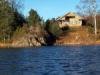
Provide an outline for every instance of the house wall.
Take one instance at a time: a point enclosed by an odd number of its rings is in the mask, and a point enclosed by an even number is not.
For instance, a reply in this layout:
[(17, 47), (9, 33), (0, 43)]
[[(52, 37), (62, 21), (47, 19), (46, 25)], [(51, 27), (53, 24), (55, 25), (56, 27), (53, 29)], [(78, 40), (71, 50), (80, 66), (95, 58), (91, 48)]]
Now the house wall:
[(59, 23), (59, 25), (61, 28), (66, 26), (73, 27), (78, 26), (82, 26), (82, 20), (80, 20), (78, 16), (73, 17), (75, 18), (69, 18), (69, 21), (67, 18), (67, 21), (65, 17), (63, 17)]
[(75, 18), (70, 18), (70, 20), (68, 26), (81, 26), (82, 24), (82, 20)]

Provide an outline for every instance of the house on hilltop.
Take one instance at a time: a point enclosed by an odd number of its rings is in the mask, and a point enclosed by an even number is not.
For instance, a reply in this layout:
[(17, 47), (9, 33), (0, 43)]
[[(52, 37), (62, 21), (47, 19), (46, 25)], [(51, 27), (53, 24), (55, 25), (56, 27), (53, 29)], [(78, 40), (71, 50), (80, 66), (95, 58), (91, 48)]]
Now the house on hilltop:
[(73, 27), (78, 27), (82, 26), (82, 17), (77, 14), (73, 12), (70, 12), (61, 17), (58, 17), (57, 20), (59, 24), (60, 28), (62, 28), (66, 26)]

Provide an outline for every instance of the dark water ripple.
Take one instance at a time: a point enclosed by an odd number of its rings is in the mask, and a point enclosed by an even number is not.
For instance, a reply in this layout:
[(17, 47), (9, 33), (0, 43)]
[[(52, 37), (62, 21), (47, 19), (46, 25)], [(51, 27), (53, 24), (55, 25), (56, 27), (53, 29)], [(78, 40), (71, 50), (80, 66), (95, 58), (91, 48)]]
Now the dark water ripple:
[(61, 47), (55, 46), (57, 47), (49, 47), (33, 48), (27, 48), (11, 49), (0, 49), (0, 75), (100, 75), (100, 46), (71, 46)]

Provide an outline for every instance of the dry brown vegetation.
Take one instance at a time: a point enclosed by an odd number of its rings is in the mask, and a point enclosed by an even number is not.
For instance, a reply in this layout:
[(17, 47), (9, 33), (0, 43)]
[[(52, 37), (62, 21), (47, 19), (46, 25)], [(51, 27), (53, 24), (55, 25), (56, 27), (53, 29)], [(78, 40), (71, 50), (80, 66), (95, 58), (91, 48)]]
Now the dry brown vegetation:
[(87, 45), (96, 44), (100, 43), (98, 38), (98, 41), (97, 39), (94, 35), (94, 34), (89, 32), (89, 28), (86, 26), (82, 26), (84, 27), (74, 28), (70, 28), (70, 29), (67, 33), (65, 32), (61, 35), (63, 36), (58, 37), (60, 38), (56, 40), (56, 44), (67, 45), (71, 45), (69, 44), (73, 45), (77, 44), (81, 45), (79, 44), (83, 45)]

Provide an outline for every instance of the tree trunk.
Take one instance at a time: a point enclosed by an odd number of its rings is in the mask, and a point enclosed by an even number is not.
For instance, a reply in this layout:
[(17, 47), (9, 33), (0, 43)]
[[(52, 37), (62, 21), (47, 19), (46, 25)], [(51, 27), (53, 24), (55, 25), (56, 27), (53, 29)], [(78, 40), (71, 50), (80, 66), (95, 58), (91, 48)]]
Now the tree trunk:
[(97, 29), (96, 18), (96, 12), (94, 15), (94, 25), (95, 31), (95, 35), (97, 35)]

